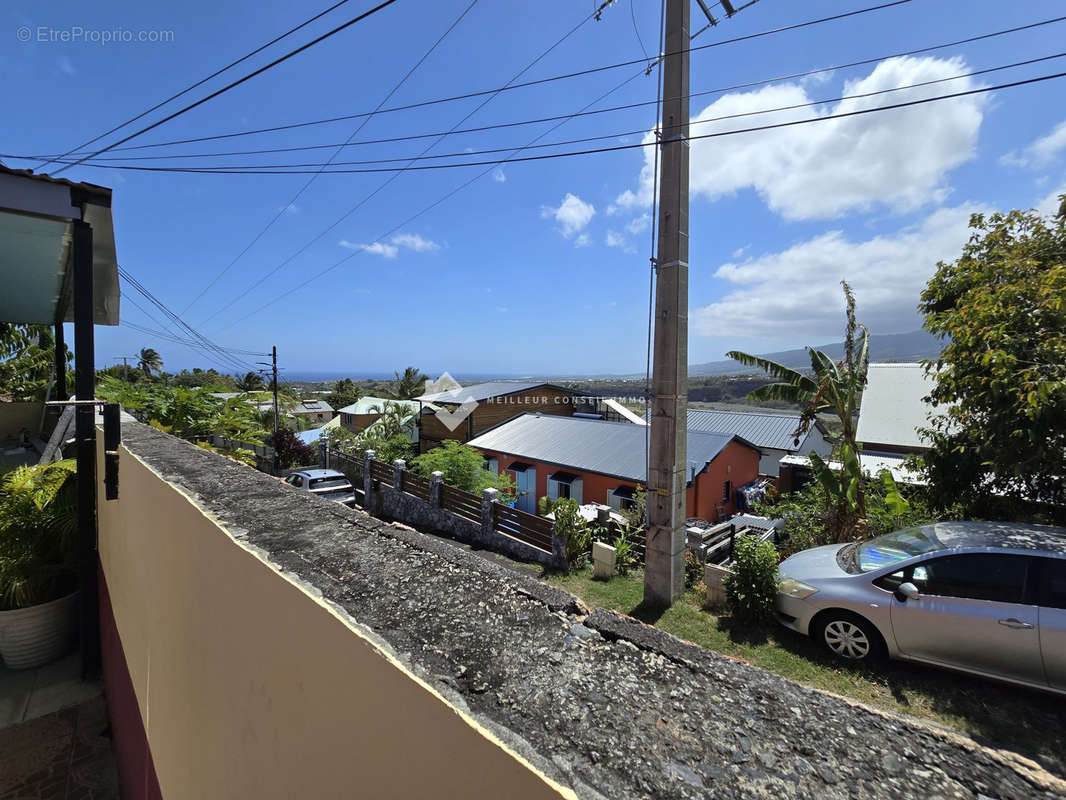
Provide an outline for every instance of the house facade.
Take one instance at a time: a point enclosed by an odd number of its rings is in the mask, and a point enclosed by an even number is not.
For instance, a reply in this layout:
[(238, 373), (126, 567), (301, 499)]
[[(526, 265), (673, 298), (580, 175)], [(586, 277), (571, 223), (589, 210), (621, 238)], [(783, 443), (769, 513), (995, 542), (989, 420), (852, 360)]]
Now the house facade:
[(329, 422), (333, 417), (335, 413), (333, 407), (323, 400), (302, 400), (288, 412), (293, 416), (311, 423), (316, 426)]
[(343, 428), (355, 434), (360, 433), (381, 418), (381, 410), (385, 408), (387, 403), (400, 406), (418, 414), (421, 407), (418, 401), (376, 397), (362, 397), (355, 403), (339, 409), (340, 423)]
[(575, 391), (554, 384), (539, 382), (494, 381), (425, 395), (419, 397), (420, 453), (439, 445), (446, 440), (468, 442), (483, 432), (517, 416), (529, 412), (568, 417), (581, 410), (583, 400)]
[[(520, 494), (516, 506), (535, 514), (538, 499), (568, 497), (582, 503), (601, 503), (619, 511), (629, 506), (636, 488), (644, 484), (646, 472), (646, 428), (626, 422), (526, 413), (470, 440), (469, 444), (483, 452), (492, 471), (510, 473)], [(729, 434), (689, 431), (687, 445), (687, 516), (716, 521), (738, 511), (736, 489), (758, 479), (761, 452), (745, 439)]]

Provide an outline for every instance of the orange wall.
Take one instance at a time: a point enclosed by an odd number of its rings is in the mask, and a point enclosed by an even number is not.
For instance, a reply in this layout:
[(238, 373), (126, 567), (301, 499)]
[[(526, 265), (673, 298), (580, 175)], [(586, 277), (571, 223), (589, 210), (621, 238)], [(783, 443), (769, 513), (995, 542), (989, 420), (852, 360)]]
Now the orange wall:
[[(723, 483), (727, 480), (732, 481), (732, 489), (757, 479), (760, 455), (758, 451), (733, 440), (696, 478), (695, 494), (692, 485), (687, 490), (687, 516), (717, 521), (719, 506), (725, 516), (738, 512), (733, 491), (727, 504), (722, 502)], [(497, 458), (500, 472), (516, 461), (533, 464), (536, 468), (536, 501), (547, 494), (547, 480), (549, 475), (562, 469), (582, 477), (582, 503), (594, 503), (607, 504), (607, 491), (620, 486), (637, 487), (635, 482), (596, 473), (583, 472), (567, 467), (534, 461), (479, 448), (486, 457)]]

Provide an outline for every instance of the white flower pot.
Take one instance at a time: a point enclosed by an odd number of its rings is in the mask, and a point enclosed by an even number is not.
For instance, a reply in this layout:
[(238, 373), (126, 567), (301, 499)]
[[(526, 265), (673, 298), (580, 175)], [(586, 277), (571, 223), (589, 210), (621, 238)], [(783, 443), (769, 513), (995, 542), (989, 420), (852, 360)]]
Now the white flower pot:
[(0, 612), (0, 658), (9, 669), (24, 669), (38, 667), (55, 660), (67, 653), (73, 642), (76, 629), (79, 592), (55, 600), (21, 609)]

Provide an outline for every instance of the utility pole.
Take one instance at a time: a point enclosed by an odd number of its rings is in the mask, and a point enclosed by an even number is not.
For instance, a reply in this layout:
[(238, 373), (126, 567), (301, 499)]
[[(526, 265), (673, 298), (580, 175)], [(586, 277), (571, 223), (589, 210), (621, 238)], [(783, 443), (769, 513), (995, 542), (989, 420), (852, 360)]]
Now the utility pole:
[(691, 0), (666, 0), (665, 41), (662, 94), (663, 102), (660, 145), (661, 165), (656, 282), (650, 449), (646, 499), (648, 530), (647, 536), (644, 599), (648, 605), (669, 606), (683, 592), (686, 512), (687, 362), (689, 246), (688, 236), (689, 180), (689, 38)]
[(277, 349), (274, 345), (272, 348), (272, 381), (273, 403), (273, 434), (276, 436), (278, 432), (279, 420), (278, 397), (278, 380), (277, 357)]

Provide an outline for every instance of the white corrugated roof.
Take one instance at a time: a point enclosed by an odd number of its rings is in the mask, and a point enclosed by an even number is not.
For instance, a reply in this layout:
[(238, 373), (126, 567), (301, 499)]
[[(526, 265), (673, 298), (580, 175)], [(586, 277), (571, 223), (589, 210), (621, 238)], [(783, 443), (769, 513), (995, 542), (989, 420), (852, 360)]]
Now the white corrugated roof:
[(794, 451), (800, 447), (810, 433), (804, 434), (797, 445), (794, 433), (800, 424), (801, 418), (799, 414), (750, 412), (695, 408), (689, 407), (687, 413), (688, 430), (736, 435), (760, 448)]
[(929, 445), (918, 436), (917, 429), (927, 427), (929, 415), (944, 413), (931, 407), (923, 398), (930, 394), (935, 384), (933, 379), (926, 376), (923, 365), (915, 363), (877, 363), (869, 365), (868, 383), (862, 397), (856, 437), (859, 442), (900, 447), (917, 450), (926, 449)]

